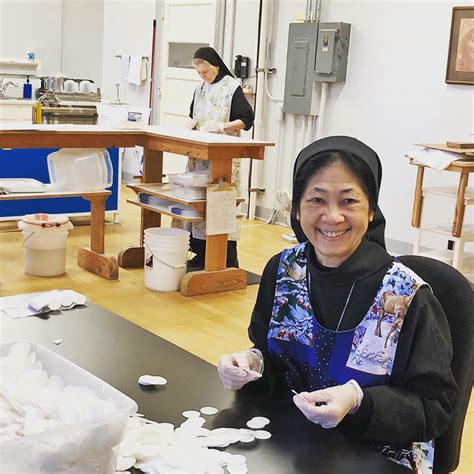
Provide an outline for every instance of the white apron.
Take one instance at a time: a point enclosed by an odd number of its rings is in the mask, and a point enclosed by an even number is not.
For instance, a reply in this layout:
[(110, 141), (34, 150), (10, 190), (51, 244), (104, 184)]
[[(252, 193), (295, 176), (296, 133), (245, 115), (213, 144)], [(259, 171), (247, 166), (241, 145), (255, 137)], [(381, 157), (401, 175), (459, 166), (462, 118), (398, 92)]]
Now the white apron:
[[(193, 117), (196, 121), (198, 130), (207, 122), (211, 120), (218, 122), (228, 122), (230, 118), (232, 99), (237, 88), (240, 87), (240, 83), (233, 77), (226, 75), (219, 82), (210, 84), (205, 81), (197, 87), (194, 92)], [(208, 171), (209, 167), (209, 161), (189, 158), (187, 167), (187, 171)], [(206, 221), (192, 224), (192, 236), (199, 239), (206, 239)], [(232, 166), (232, 182), (240, 186), (240, 159), (234, 159)], [(229, 131), (223, 133), (234, 136), (239, 136), (239, 132), (235, 131)]]

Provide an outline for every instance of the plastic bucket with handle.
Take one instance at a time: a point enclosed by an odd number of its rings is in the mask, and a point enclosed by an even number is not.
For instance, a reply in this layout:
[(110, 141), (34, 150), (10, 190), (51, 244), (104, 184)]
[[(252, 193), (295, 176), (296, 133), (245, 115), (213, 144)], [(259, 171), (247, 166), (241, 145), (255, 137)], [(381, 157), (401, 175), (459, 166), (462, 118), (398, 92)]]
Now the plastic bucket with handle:
[(57, 276), (65, 273), (66, 253), (67, 238), (69, 230), (73, 228), (73, 226), (66, 215), (36, 214), (26, 215), (18, 222), (18, 227), (22, 230), (23, 240), (25, 273), (37, 276)]
[(144, 242), (145, 254), (144, 273), (145, 285), (149, 290), (166, 292), (179, 290), (181, 281), (186, 273), (186, 264), (188, 256), (190, 232), (182, 229), (154, 227), (156, 228), (149, 228), (144, 230)]

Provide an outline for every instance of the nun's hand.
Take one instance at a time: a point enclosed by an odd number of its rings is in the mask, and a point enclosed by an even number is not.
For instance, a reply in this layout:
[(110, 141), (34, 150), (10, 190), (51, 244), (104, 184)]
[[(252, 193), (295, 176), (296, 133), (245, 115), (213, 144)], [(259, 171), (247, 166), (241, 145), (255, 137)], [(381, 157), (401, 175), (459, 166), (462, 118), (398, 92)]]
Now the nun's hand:
[(218, 373), (226, 389), (235, 391), (241, 389), (247, 383), (257, 380), (262, 376), (263, 368), (263, 358), (260, 351), (256, 349), (249, 349), (249, 350), (221, 356), (218, 366)]
[(361, 403), (363, 396), (362, 390), (356, 381), (352, 380), (344, 384), (312, 392), (303, 392), (293, 397), (294, 403), (307, 418), (314, 423), (320, 425), (324, 428), (333, 428), (339, 424), (347, 414), (351, 414), (358, 410)]
[(199, 129), (202, 131), (216, 133), (224, 133), (224, 124), (225, 123), (212, 120), (205, 122), (205, 124)]
[(186, 129), (191, 130), (195, 129), (197, 124), (197, 121), (194, 119), (190, 117), (186, 117), (184, 126), (185, 126)]

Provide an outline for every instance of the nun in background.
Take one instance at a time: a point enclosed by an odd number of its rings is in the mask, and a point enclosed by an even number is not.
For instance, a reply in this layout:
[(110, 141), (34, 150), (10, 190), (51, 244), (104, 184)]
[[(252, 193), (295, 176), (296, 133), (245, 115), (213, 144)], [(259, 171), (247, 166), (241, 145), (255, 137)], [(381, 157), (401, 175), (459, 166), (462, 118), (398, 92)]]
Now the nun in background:
[[(252, 127), (254, 120), (253, 110), (245, 97), (239, 81), (235, 79), (217, 52), (212, 47), (202, 47), (195, 52), (192, 65), (203, 81), (195, 90), (185, 128), (199, 130), (208, 132), (239, 136), (241, 130), (248, 130)], [(193, 223), (191, 242), (191, 250), (197, 255), (191, 260), (187, 262), (189, 267), (203, 267), (205, 260), (206, 237), (205, 228), (205, 222)], [(227, 267), (238, 267), (237, 249), (236, 240), (229, 240), (227, 248)], [(188, 164), (188, 171), (207, 171), (208, 161), (190, 158)], [(232, 181), (238, 186), (240, 182), (240, 160), (233, 159)]]
[(254, 348), (220, 357), (218, 370), (225, 388), (237, 391), (249, 382), (248, 388), (258, 389), (293, 402), (307, 419), (326, 428), (338, 427), (393, 461), (421, 472), (428, 472), (434, 459), (434, 439), (440, 437), (448, 427), (452, 414), (451, 402), (456, 392), (456, 385), (450, 368), (452, 349), (449, 326), (440, 304), (422, 279), (386, 251), (384, 240), (385, 219), (377, 205), (382, 173), (380, 159), (372, 149), (354, 138), (343, 136), (335, 136), (318, 140), (301, 151), (294, 166), (292, 214), (293, 229), (301, 243), (271, 258), (264, 270), (249, 329)]

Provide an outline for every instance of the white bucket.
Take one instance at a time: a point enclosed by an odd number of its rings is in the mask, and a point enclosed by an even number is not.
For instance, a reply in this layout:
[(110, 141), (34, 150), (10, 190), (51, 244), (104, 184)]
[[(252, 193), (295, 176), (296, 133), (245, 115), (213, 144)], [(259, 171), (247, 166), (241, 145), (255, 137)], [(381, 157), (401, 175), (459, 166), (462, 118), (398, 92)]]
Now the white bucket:
[(66, 215), (33, 214), (24, 216), (18, 223), (18, 227), (22, 230), (23, 238), (24, 257), (25, 273), (36, 276), (55, 276), (65, 274), (66, 252), (66, 248), (68, 232), (73, 226)]
[(145, 258), (144, 271), (145, 286), (150, 290), (166, 292), (179, 290), (181, 281), (186, 273), (186, 264), (188, 256), (189, 242), (190, 233), (182, 229), (157, 227), (144, 230), (145, 239), (144, 237)]

